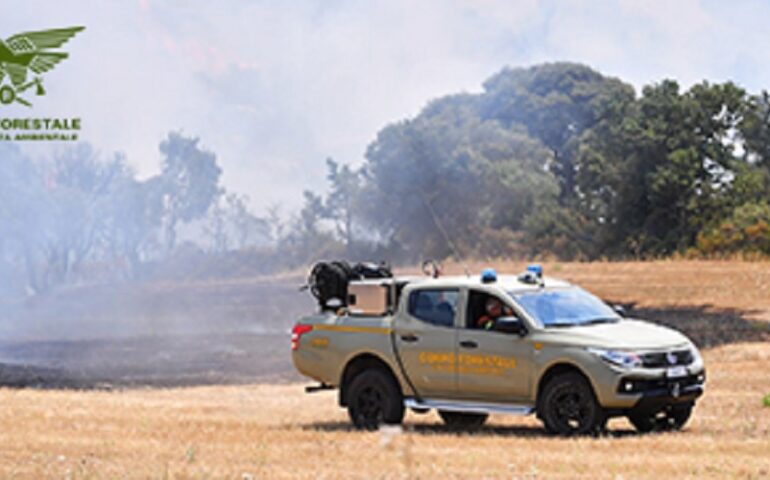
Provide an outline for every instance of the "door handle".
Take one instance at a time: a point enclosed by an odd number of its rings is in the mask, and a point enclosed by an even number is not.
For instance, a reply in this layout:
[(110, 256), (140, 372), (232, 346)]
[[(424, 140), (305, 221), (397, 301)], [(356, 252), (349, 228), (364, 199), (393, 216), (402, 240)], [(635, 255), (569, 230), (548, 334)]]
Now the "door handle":
[(474, 349), (478, 347), (478, 344), (474, 341), (467, 340), (465, 341), (461, 341), (460, 344), (461, 347), (470, 349)]
[(402, 341), (411, 343), (419, 340), (419, 337), (411, 333), (407, 334), (401, 335), (401, 339)]

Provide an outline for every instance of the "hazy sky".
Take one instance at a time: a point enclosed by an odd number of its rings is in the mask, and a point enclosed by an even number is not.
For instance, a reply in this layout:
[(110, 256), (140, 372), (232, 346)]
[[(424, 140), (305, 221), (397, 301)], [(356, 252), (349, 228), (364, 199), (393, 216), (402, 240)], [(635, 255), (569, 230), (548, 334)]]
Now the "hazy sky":
[[(160, 159), (157, 144), (173, 128), (201, 137), (202, 144), (218, 154), (226, 188), (250, 195), (256, 211), (277, 202), (291, 209), (300, 203), (302, 189), (323, 187), (326, 156), (343, 162), (360, 163), (367, 145), (383, 125), (416, 114), (428, 100), (449, 93), (480, 90), (482, 81), (506, 65), (525, 66), (545, 61), (566, 60), (582, 62), (639, 86), (671, 76), (686, 86), (703, 79), (718, 81), (731, 79), (755, 92), (770, 86), (770, 3), (761, 1), (635, 0), (577, 1), (504, 0), (266, 1), (120, 0), (81, 1), (3, 0), (0, 36), (7, 37), (18, 32), (76, 25), (88, 28), (65, 47), (72, 57), (44, 77), (48, 95), (35, 99), (34, 109), (4, 107), (0, 116), (80, 116), (84, 123), (83, 137), (105, 154), (121, 150), (142, 177), (156, 173)], [(44, 155), (51, 146), (25, 146), (32, 155)]]

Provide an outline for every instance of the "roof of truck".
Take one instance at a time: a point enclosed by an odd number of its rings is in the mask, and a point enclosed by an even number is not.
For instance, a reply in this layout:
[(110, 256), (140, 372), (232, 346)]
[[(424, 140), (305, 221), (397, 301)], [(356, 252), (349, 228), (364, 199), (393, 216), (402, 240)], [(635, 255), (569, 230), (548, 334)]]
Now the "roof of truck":
[(422, 276), (396, 277), (394, 280), (398, 282), (405, 282), (412, 285), (439, 287), (466, 287), (470, 286), (481, 287), (497, 287), (506, 291), (523, 290), (536, 290), (540, 288), (547, 288), (570, 287), (570, 283), (559, 279), (548, 277), (542, 277), (542, 286), (538, 283), (530, 283), (523, 281), (516, 275), (499, 275), (495, 281), (491, 281), (483, 282), (480, 275), (473, 275), (469, 276), (461, 275), (456, 276), (441, 276), (437, 278)]

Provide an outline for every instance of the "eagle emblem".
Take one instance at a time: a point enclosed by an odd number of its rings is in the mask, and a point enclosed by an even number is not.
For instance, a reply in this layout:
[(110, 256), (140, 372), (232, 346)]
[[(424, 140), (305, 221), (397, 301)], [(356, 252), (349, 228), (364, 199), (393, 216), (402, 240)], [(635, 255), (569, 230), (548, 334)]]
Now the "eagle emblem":
[(31, 108), (31, 103), (20, 96), (32, 87), (36, 87), (35, 91), (38, 96), (46, 94), (42, 82), (42, 74), (51, 70), (60, 62), (69, 57), (68, 53), (56, 50), (86, 27), (72, 27), (67, 28), (21, 33), (10, 37), (4, 41), (0, 39), (0, 104), (10, 104), (16, 102)]

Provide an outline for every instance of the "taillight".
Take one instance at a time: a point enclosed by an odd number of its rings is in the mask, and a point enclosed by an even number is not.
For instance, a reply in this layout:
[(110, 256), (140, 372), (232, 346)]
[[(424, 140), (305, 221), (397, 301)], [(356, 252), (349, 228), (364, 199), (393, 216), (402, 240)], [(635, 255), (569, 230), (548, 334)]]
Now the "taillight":
[(297, 350), (299, 346), (300, 339), (302, 335), (309, 332), (313, 329), (312, 325), (297, 324), (292, 328), (291, 347), (292, 351)]

